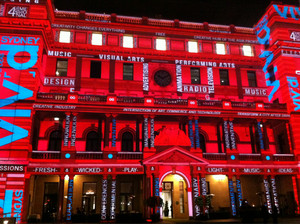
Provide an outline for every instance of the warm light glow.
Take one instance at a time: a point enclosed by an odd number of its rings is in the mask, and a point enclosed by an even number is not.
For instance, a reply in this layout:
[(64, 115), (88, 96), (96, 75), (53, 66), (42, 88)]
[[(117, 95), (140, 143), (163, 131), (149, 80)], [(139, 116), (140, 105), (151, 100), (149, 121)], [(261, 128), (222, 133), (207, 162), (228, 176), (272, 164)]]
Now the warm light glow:
[(223, 43), (216, 43), (216, 53), (218, 54), (225, 55), (226, 53), (225, 48), (225, 44)]
[(70, 43), (71, 37), (71, 32), (69, 31), (60, 31), (59, 38), (59, 42), (62, 43)]
[(91, 42), (92, 45), (98, 45), (98, 46), (102, 45), (102, 34), (98, 33), (92, 33), (92, 37)]
[(9, 221), (8, 220), (4, 220), (3, 223), (4, 224), (8, 224)]
[(156, 50), (166, 50), (166, 39), (162, 38), (157, 38), (156, 41)]
[(59, 117), (54, 117), (54, 121), (59, 121)]
[(133, 37), (131, 36), (123, 36), (123, 47), (128, 48), (133, 48)]
[(197, 41), (188, 41), (188, 52), (193, 53), (198, 53), (198, 45)]
[(65, 175), (64, 179), (67, 181), (68, 179), (69, 181), (69, 175)]
[(180, 175), (176, 174), (174, 174), (173, 177), (176, 181), (183, 181), (183, 179)]
[(226, 179), (226, 175), (212, 175), (215, 180), (218, 181), (224, 181)]
[(253, 54), (252, 49), (250, 45), (243, 45), (243, 50), (244, 56), (253, 56)]

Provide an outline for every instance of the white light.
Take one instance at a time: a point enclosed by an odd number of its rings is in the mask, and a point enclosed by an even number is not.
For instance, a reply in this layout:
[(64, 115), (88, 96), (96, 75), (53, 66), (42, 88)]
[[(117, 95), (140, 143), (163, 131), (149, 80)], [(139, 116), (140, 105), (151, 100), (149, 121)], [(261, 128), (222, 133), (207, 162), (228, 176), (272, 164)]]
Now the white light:
[(4, 220), (3, 223), (4, 224), (8, 224), (9, 221), (8, 220)]
[(213, 175), (213, 178), (218, 181), (224, 181), (226, 179), (226, 175)]
[(56, 72), (56, 76), (59, 76), (59, 72), (57, 70)]
[(166, 39), (162, 38), (158, 38), (157, 40), (156, 38), (156, 50), (166, 50)]
[(197, 41), (188, 41), (188, 52), (193, 53), (198, 53), (198, 45)]
[(70, 43), (71, 36), (71, 32), (69, 31), (60, 31), (59, 40), (60, 43)]
[(102, 34), (98, 33), (92, 33), (92, 37), (91, 44), (94, 45), (98, 45), (98, 46), (102, 45)]
[(253, 56), (253, 54), (252, 49), (250, 45), (243, 45), (243, 50), (244, 56)]
[(69, 180), (69, 175), (65, 175), (64, 179), (67, 180)]
[(225, 55), (226, 53), (225, 48), (225, 44), (223, 43), (216, 43), (216, 53), (218, 54)]
[(123, 47), (128, 48), (133, 48), (133, 37), (131, 36), (123, 36)]
[(59, 121), (59, 117), (54, 117), (54, 121)]

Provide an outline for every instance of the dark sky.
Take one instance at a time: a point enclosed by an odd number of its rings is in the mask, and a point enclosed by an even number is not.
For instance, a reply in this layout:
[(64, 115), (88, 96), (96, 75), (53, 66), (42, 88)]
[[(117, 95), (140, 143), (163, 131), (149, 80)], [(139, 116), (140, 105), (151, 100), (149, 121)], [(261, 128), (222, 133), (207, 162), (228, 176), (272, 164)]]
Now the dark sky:
[[(55, 7), (60, 10), (74, 11), (85, 10), (86, 12), (107, 13), (105, 14), (117, 13), (118, 15), (135, 16), (139, 17), (146, 16), (152, 18), (159, 18), (158, 15), (163, 19), (178, 19), (182, 21), (203, 22), (207, 22), (215, 24), (221, 24), (228, 25), (233, 24), (237, 26), (241, 26), (252, 27), (264, 13), (266, 8), (272, 0), (54, 0)], [(299, 6), (299, 0), (280, 0), (285, 4), (287, 4)]]

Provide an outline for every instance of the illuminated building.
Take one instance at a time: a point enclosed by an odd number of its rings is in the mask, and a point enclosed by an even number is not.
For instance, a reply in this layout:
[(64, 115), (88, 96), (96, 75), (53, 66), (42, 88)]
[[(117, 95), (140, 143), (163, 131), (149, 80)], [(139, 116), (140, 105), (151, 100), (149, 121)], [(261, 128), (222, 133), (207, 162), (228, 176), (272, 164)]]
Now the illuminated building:
[[(255, 27), (251, 28), (155, 19), (91, 13), (56, 11), (49, 0), (22, 0), (18, 1), (1, 1), (0, 8), (0, 86), (1, 90), (0, 135), (0, 214), (7, 217), (14, 216), (19, 221), (29, 219), (78, 221), (82, 218), (97, 218), (101, 220), (115, 220), (121, 213), (140, 214), (146, 218), (150, 218), (150, 209), (143, 203), (151, 196), (161, 196), (170, 206), (169, 217), (178, 218), (195, 217), (201, 213), (210, 212), (211, 217), (226, 213), (236, 216), (242, 199), (247, 198), (251, 205), (258, 207), (267, 202), (270, 214), (274, 204), (282, 214), (291, 213), (299, 202), (300, 178), (299, 170), (300, 136), (299, 94), (300, 52), (299, 8), (279, 5), (269, 6), (266, 13)], [(202, 210), (193, 204), (196, 196), (214, 194), (211, 203), (214, 211)], [(290, 205), (289, 211), (284, 210), (284, 202)]]

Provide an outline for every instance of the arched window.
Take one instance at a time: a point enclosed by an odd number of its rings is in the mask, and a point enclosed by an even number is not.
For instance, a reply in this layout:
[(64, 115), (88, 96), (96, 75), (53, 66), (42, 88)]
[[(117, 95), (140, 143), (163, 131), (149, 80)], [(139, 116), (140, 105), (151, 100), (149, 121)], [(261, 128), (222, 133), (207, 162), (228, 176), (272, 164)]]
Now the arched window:
[(203, 134), (199, 133), (200, 147), (203, 153), (206, 153), (206, 145), (205, 138)]
[(59, 130), (55, 130), (51, 132), (49, 139), (48, 151), (61, 151), (62, 139), (62, 132)]
[(122, 143), (121, 150), (125, 152), (133, 152), (133, 137), (132, 133), (127, 131), (122, 134)]
[(86, 151), (93, 151), (91, 152), (101, 151), (100, 141), (100, 137), (99, 134), (95, 131), (91, 131), (87, 134), (86, 139)]

